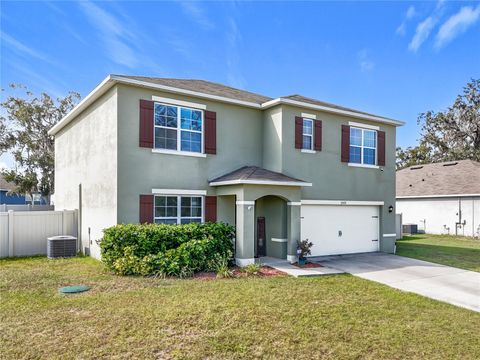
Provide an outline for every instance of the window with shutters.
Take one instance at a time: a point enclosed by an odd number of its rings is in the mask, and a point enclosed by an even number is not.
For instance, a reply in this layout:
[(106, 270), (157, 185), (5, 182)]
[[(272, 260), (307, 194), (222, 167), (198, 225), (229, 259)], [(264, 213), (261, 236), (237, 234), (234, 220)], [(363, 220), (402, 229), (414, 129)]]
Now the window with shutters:
[(159, 103), (155, 103), (154, 108), (154, 148), (167, 150), (198, 153), (203, 153), (203, 111), (185, 107), (175, 106)]
[(303, 121), (302, 142), (302, 149), (309, 150), (313, 150), (313, 120), (304, 118)]
[(350, 138), (349, 159), (350, 163), (362, 164), (369, 165), (376, 165), (377, 161), (377, 131), (373, 130), (365, 129), (354, 127), (350, 127)]
[(203, 222), (203, 196), (177, 196), (175, 195), (171, 196), (155, 195), (154, 208), (154, 223), (173, 224), (185, 224), (193, 222)]

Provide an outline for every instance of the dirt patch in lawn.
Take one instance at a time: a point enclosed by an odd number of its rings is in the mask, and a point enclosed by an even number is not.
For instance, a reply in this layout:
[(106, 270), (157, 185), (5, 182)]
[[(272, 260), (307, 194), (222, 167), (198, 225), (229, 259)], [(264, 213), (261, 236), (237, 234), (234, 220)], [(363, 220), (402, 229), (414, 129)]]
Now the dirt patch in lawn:
[[(251, 274), (244, 271), (238, 267), (232, 268), (234, 277), (240, 277), (255, 276), (262, 277), (281, 276), (288, 275), (285, 273), (268, 266), (262, 266), (259, 271), (255, 274)], [(209, 280), (216, 279), (216, 273), (212, 272), (198, 272), (193, 275), (193, 278), (203, 280)]]

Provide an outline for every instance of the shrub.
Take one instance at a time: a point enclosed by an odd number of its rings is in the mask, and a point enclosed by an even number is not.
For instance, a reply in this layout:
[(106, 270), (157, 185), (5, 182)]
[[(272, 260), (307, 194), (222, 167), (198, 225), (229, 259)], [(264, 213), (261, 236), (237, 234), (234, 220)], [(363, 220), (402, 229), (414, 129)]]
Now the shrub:
[(195, 272), (202, 271), (216, 271), (219, 263), (223, 261), (227, 263), (233, 254), (234, 227), (221, 223), (192, 223), (183, 225), (147, 224), (124, 224), (111, 227), (104, 230), (104, 235), (100, 242), (102, 260), (108, 268), (119, 274), (127, 275), (189, 276)]
[(220, 260), (219, 260), (215, 269), (217, 278), (230, 278), (234, 277), (234, 273), (232, 269), (229, 267), (229, 263), (227, 259), (222, 259)]
[(260, 271), (262, 265), (257, 263), (253, 263), (248, 265), (243, 268), (242, 269), (243, 272), (247, 273), (247, 275), (258, 275)]

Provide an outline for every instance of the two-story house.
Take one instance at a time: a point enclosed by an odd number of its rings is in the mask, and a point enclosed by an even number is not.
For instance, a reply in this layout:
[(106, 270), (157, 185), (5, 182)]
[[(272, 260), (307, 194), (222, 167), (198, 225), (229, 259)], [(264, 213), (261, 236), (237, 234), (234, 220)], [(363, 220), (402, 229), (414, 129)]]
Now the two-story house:
[(235, 259), (240, 266), (252, 263), (257, 257), (268, 256), (296, 260), (297, 240), (308, 239), (313, 242), (312, 256), (378, 251), (393, 252), (395, 245), (395, 130), (402, 122), (296, 95), (272, 98), (205, 81), (110, 75), (49, 132), (55, 136), (55, 206), (61, 209), (79, 208), (82, 248), (93, 256), (100, 257), (96, 241), (102, 237), (102, 229), (120, 223), (151, 222), (173, 224), (207, 221), (221, 221), (236, 226)]

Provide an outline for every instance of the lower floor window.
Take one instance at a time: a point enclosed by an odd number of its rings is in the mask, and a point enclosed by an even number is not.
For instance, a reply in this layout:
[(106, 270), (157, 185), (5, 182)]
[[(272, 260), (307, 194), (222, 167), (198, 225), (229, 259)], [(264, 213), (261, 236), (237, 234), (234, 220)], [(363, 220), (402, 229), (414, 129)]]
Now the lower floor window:
[(200, 196), (170, 196), (156, 195), (154, 205), (154, 217), (155, 223), (172, 224), (186, 224), (192, 222), (202, 222), (203, 206), (203, 198)]

